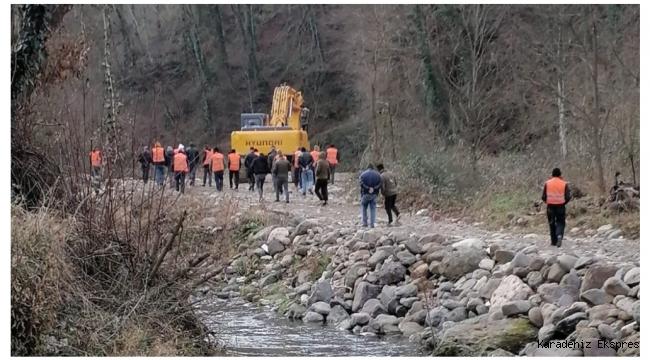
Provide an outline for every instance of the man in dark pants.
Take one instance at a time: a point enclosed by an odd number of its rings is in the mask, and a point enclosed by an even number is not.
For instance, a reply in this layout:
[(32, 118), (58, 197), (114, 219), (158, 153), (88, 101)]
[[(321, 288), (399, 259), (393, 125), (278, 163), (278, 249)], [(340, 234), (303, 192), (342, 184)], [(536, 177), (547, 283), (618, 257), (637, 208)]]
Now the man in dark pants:
[(332, 174), (331, 171), (330, 164), (326, 158), (326, 152), (319, 152), (319, 159), (316, 163), (316, 167), (314, 171), (314, 176), (316, 180), (315, 185), (315, 193), (319, 199), (322, 201), (321, 205), (323, 206), (327, 205), (328, 199), (328, 190), (327, 188), (329, 179)]
[(194, 142), (190, 142), (188, 147), (185, 151), (187, 158), (189, 166), (189, 170), (190, 186), (195, 186), (196, 168), (200, 160), (199, 149), (195, 146)]
[[(237, 154), (235, 149), (232, 149), (228, 156), (228, 165), (229, 177), (230, 189), (238, 190), (239, 178), (239, 173), (241, 166), (241, 157)], [(234, 183), (233, 181), (234, 178)]]
[(388, 226), (392, 226), (393, 222), (392, 212), (396, 214), (395, 225), (399, 225), (400, 213), (396, 206), (396, 199), (398, 194), (397, 183), (396, 179), (393, 173), (389, 171), (384, 168), (383, 164), (378, 164), (377, 169), (381, 175), (381, 191), (384, 196), (385, 200), (385, 209), (387, 213), (388, 217)]
[(249, 186), (249, 191), (254, 191), (255, 181), (254, 173), (251, 167), (253, 161), (256, 157), (254, 150), (255, 150), (252, 146), (249, 153), (245, 156), (244, 161), (244, 165), (246, 169)]
[(212, 181), (212, 175), (209, 168), (209, 163), (213, 154), (211, 149), (208, 145), (204, 145), (203, 156), (203, 166), (204, 170), (203, 183), (204, 188), (206, 185), (206, 179), (207, 181), (210, 187), (211, 187)]
[(280, 202), (279, 201), (280, 194), (284, 192), (285, 198), (285, 202), (289, 204), (289, 193), (288, 189), (289, 173), (292, 167), (291, 163), (284, 157), (280, 149), (278, 152), (279, 157), (274, 163), (272, 167), (272, 173), (275, 177), (276, 193), (275, 191), (276, 202)]
[(541, 199), (547, 204), (547, 214), (551, 236), (551, 244), (560, 248), (564, 236), (566, 212), (566, 205), (570, 200), (570, 191), (568, 185), (561, 177), (561, 173), (560, 169), (556, 168), (552, 170), (552, 178), (546, 181)]
[(151, 165), (153, 161), (152, 154), (147, 146), (145, 146), (143, 150), (140, 154), (138, 160), (139, 163), (140, 161), (142, 172), (142, 176), (144, 184), (147, 184), (149, 176), (150, 170), (150, 165)]

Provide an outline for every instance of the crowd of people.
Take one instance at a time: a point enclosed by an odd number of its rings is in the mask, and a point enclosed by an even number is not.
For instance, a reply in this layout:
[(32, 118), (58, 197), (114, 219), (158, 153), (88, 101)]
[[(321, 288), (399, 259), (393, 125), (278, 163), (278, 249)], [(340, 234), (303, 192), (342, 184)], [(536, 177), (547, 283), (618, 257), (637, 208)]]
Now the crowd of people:
[[(152, 149), (145, 146), (137, 159), (141, 166), (143, 183), (148, 183), (152, 165), (154, 172), (154, 181), (158, 186), (163, 187), (167, 179), (170, 187), (182, 194), (185, 192), (186, 179), (189, 175), (189, 186), (195, 186), (197, 169), (201, 163), (203, 167), (203, 186), (212, 187), (213, 179), (217, 191), (223, 191), (224, 173), (228, 169), (230, 189), (239, 190), (239, 174), (241, 167), (245, 167), (250, 192), (257, 190), (261, 202), (264, 198), (264, 186), (267, 175), (270, 174), (276, 203), (280, 201), (280, 196), (284, 196), (284, 201), (289, 204), (289, 177), (302, 197), (308, 194), (317, 196), (322, 206), (327, 205), (329, 199), (328, 184), (334, 184), (336, 168), (340, 160), (339, 150), (332, 144), (323, 152), (317, 144), (310, 152), (304, 147), (297, 148), (293, 155), (293, 162), (289, 161), (283, 152), (272, 147), (268, 155), (260, 152), (252, 146), (243, 161), (233, 148), (225, 157), (217, 147), (211, 148), (205, 144), (202, 154), (192, 141), (186, 149), (181, 143), (176, 149), (169, 146), (165, 149), (157, 141)], [(383, 164), (378, 164), (376, 168), (370, 163), (368, 167), (359, 177), (363, 226), (375, 227), (376, 209), (379, 193), (383, 194), (389, 225), (399, 224), (400, 214), (396, 206), (396, 200), (398, 195), (396, 176), (384, 168)], [(101, 153), (97, 147), (90, 154), (93, 181), (101, 172)]]
[(242, 161), (240, 156), (233, 150), (225, 156), (220, 151), (218, 147), (211, 148), (205, 144), (202, 154), (192, 141), (186, 149), (181, 143), (176, 149), (169, 146), (165, 149), (157, 141), (152, 149), (145, 146), (138, 158), (142, 172), (142, 181), (148, 183), (152, 165), (154, 172), (154, 180), (158, 186), (164, 186), (166, 178), (169, 182), (169, 186), (182, 194), (185, 190), (186, 179), (189, 175), (189, 186), (195, 186), (198, 165), (203, 164), (203, 186), (212, 187), (213, 179), (217, 191), (223, 191), (224, 173), (228, 169), (229, 184), (231, 189), (238, 190), (240, 169), (244, 165), (250, 191), (257, 191), (262, 202), (266, 175), (271, 174), (273, 190), (276, 196), (276, 201), (280, 201), (280, 196), (284, 195), (285, 202), (289, 203), (289, 177), (304, 196), (315, 193), (323, 205), (327, 204), (328, 199), (327, 184), (334, 184), (335, 170), (340, 160), (340, 154), (334, 145), (330, 145), (326, 151), (321, 152), (317, 145), (310, 153), (305, 147), (299, 147), (293, 154), (292, 164), (283, 152), (272, 147), (268, 155), (260, 152), (253, 146)]

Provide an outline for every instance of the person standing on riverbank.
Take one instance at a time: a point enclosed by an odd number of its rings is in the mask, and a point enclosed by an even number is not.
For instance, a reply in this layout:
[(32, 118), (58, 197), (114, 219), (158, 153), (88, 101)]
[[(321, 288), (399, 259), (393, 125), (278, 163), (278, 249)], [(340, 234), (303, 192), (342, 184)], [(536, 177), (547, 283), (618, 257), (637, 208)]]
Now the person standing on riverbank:
[(138, 158), (138, 162), (141, 164), (142, 176), (142, 177), (144, 184), (148, 183), (150, 168), (150, 166), (153, 161), (152, 157), (152, 153), (149, 151), (149, 147), (148, 146), (144, 146), (143, 150), (140, 154)]
[(292, 178), (295, 188), (298, 189), (300, 188), (300, 182), (301, 176), (300, 171), (300, 167), (298, 163), (298, 160), (302, 152), (300, 147), (299, 146), (295, 152), (294, 151), (293, 158), (293, 167)]
[(329, 161), (330, 169), (330, 184), (334, 185), (334, 180), (336, 168), (338, 164), (340, 161), (340, 155), (338, 149), (333, 145), (335, 144), (330, 144), (329, 148), (326, 150), (327, 158), (328, 163)]
[(223, 189), (223, 177), (225, 166), (224, 156), (219, 150), (217, 146), (213, 150), (213, 154), (210, 161), (210, 170), (214, 175), (216, 188), (220, 193)]
[(249, 191), (254, 191), (255, 181), (254, 175), (253, 171), (251, 167), (252, 163), (257, 156), (255, 153), (255, 151), (254, 147), (251, 147), (249, 153), (245, 156), (244, 161), (244, 165), (246, 168), (247, 177), (249, 185)]
[(315, 186), (315, 193), (321, 202), (322, 207), (323, 206), (327, 205), (328, 199), (328, 183), (331, 173), (330, 164), (326, 158), (326, 152), (320, 152), (319, 159), (316, 163), (315, 174), (316, 181)]
[(211, 187), (212, 181), (212, 175), (209, 168), (209, 164), (213, 154), (212, 149), (206, 144), (205, 146), (204, 144), (203, 157), (203, 166), (204, 170), (203, 181), (203, 185), (201, 186), (205, 187), (206, 185), (206, 178), (207, 180), (208, 186)]
[(92, 184), (97, 192), (101, 186), (101, 178), (103, 159), (100, 151), (98, 147), (96, 147), (90, 152), (91, 174), (91, 180)]
[(152, 151), (152, 157), (154, 168), (154, 179), (157, 185), (161, 187), (164, 185), (166, 164), (167, 161), (165, 151), (159, 142), (156, 142)]
[(173, 168), (175, 176), (176, 191), (178, 191), (182, 194), (184, 194), (185, 186), (185, 179), (186, 175), (189, 171), (188, 161), (183, 148), (178, 149), (178, 153), (173, 156)]
[(376, 216), (376, 208), (378, 193), (381, 187), (381, 176), (376, 170), (375, 172), (373, 164), (369, 164), (366, 170), (360, 175), (359, 180), (361, 196), (362, 224), (363, 228), (368, 226), (368, 208), (370, 211), (370, 227), (374, 228)]
[(279, 202), (280, 195), (284, 192), (285, 198), (285, 202), (289, 204), (289, 192), (288, 188), (289, 176), (292, 166), (290, 162), (283, 155), (282, 151), (280, 149), (278, 152), (278, 159), (274, 163), (272, 169), (272, 174), (275, 178), (275, 183), (276, 189), (275, 193), (276, 197), (276, 202)]
[(298, 163), (300, 167), (301, 175), (301, 183), (302, 195), (305, 196), (308, 190), (310, 194), (314, 194), (312, 189), (313, 185), (313, 171), (314, 163), (312, 155), (308, 152), (306, 148), (302, 147), (301, 150), (301, 154), (299, 157)]
[(251, 170), (254, 175), (257, 188), (259, 195), (259, 200), (263, 202), (263, 187), (265, 180), (266, 176), (269, 171), (269, 166), (267, 158), (264, 153), (260, 153), (259, 156), (254, 159), (251, 164)]
[(566, 205), (570, 200), (570, 191), (566, 182), (561, 177), (561, 172), (559, 168), (552, 169), (552, 178), (546, 181), (544, 187), (542, 195), (542, 199), (547, 205), (547, 215), (550, 231), (552, 246), (561, 247), (565, 229), (566, 209)]
[(392, 213), (394, 212), (396, 216), (395, 225), (399, 225), (400, 215), (399, 211), (396, 206), (396, 201), (398, 193), (397, 184), (396, 178), (393, 173), (389, 171), (384, 168), (383, 164), (377, 164), (377, 170), (379, 171), (381, 178), (381, 193), (383, 194), (385, 201), (385, 209), (387, 213), (388, 217), (388, 226), (392, 226), (393, 220)]
[(194, 142), (190, 142), (188, 147), (186, 150), (186, 155), (188, 159), (189, 169), (189, 180), (190, 186), (195, 186), (196, 168), (200, 160), (199, 149), (195, 146)]
[[(228, 163), (229, 179), (230, 189), (238, 190), (239, 178), (239, 173), (241, 166), (241, 157), (237, 154), (235, 149), (232, 149), (228, 156)], [(234, 183), (232, 182), (234, 178)]]

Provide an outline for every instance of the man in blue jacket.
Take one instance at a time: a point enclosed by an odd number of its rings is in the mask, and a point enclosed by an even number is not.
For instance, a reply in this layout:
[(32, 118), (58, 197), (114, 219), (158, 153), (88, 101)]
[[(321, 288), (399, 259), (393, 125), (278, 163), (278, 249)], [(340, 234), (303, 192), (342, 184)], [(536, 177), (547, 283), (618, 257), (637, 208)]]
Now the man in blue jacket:
[(368, 224), (367, 210), (370, 208), (370, 227), (374, 227), (376, 215), (376, 209), (378, 194), (381, 187), (381, 175), (375, 170), (373, 165), (369, 164), (367, 169), (360, 175), (359, 180), (361, 195), (362, 219), (362, 226), (367, 228)]

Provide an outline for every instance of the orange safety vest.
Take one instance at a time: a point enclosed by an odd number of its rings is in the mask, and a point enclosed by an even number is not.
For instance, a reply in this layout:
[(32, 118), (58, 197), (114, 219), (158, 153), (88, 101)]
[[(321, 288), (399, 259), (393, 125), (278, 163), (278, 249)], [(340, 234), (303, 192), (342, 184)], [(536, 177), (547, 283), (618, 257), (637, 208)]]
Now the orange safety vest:
[(213, 154), (213, 151), (211, 150), (204, 150), (205, 155), (205, 159), (203, 164), (204, 166), (208, 166), (211, 158)]
[(99, 151), (91, 151), (90, 153), (91, 163), (93, 167), (97, 167), (101, 166), (101, 156)]
[(164, 149), (161, 147), (154, 147), (152, 150), (153, 162), (156, 163), (164, 162), (165, 161), (164, 156)]
[(327, 157), (327, 161), (332, 165), (337, 165), (338, 163), (337, 157), (338, 151), (336, 148), (331, 147), (326, 150)]
[(229, 171), (239, 171), (240, 169), (240, 156), (235, 153), (231, 153), (228, 155)]
[(566, 182), (562, 179), (558, 177), (554, 177), (546, 181), (546, 203), (550, 205), (561, 205), (565, 204), (565, 198)]
[(297, 168), (299, 167), (298, 163), (298, 159), (301, 153), (300, 149), (299, 151), (298, 149), (295, 153), (294, 151), (294, 161), (293, 165), (296, 169)]
[(311, 153), (312, 158), (314, 163), (318, 161), (320, 152), (315, 150), (314, 149)]
[(178, 173), (179, 172), (189, 173), (189, 170), (187, 162), (187, 157), (185, 154), (181, 153), (177, 153), (174, 157), (173, 159), (174, 163), (174, 172)]
[(211, 158), (212, 162), (212, 172), (222, 171), (224, 170), (224, 166), (223, 162), (224, 156), (219, 152), (217, 152), (213, 154)]

